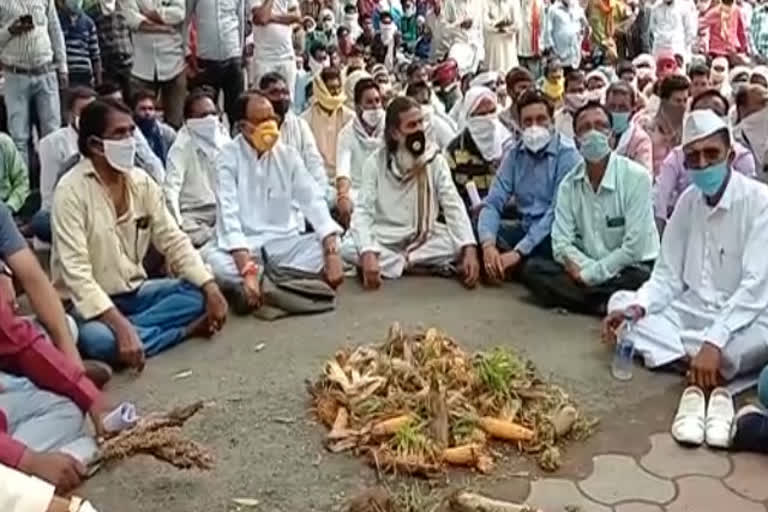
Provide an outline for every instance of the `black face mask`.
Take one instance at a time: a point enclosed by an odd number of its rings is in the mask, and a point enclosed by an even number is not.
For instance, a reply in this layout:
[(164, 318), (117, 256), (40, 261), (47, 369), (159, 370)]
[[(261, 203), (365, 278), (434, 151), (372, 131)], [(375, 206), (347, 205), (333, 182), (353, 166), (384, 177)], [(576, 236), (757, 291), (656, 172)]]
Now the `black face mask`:
[(404, 144), (405, 148), (416, 158), (418, 158), (424, 154), (426, 147), (426, 137), (424, 131), (420, 130), (409, 134), (405, 137)]
[(271, 101), (272, 106), (274, 111), (276, 115), (283, 119), (289, 110), (291, 105), (290, 99), (284, 99), (282, 100)]

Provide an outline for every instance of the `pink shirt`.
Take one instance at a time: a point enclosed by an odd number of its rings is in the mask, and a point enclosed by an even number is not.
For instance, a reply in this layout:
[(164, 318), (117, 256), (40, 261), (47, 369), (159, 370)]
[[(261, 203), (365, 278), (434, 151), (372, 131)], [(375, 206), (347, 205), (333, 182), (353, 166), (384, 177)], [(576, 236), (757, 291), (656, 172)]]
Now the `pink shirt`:
[[(726, 27), (722, 27), (723, 23), (720, 6), (713, 7), (701, 17), (700, 28), (708, 32), (709, 38), (709, 53), (718, 56), (728, 56), (734, 53), (746, 53), (747, 49), (747, 42), (745, 30), (742, 20), (740, 10), (734, 5), (731, 12), (730, 17), (726, 22)], [(727, 37), (723, 37), (723, 31)]]

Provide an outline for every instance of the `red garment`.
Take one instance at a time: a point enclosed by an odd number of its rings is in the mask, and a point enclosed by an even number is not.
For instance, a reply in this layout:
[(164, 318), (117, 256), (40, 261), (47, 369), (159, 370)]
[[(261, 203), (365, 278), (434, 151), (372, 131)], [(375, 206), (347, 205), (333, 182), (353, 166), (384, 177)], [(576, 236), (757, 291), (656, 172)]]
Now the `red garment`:
[(713, 7), (702, 16), (701, 23), (701, 28), (705, 29), (709, 35), (709, 54), (717, 56), (729, 56), (735, 53), (746, 53), (748, 47), (745, 29), (742, 20), (740, 10), (734, 5), (731, 9), (730, 16), (728, 16), (727, 24), (723, 27), (723, 16), (721, 12), (722, 6), (717, 6)]
[[(0, 370), (25, 377), (41, 389), (53, 392), (71, 399), (85, 412), (89, 411), (94, 403), (101, 399), (101, 394), (90, 380), (81, 371), (76, 369), (68, 359), (47, 340), (44, 334), (31, 322), (14, 314), (6, 300), (0, 300)], [(8, 435), (7, 417), (0, 409), (0, 463), (13, 468), (17, 467), (26, 447)]]
[(359, 18), (366, 17), (372, 17), (375, 9), (376, 9), (379, 3), (375, 0), (358, 0), (357, 4), (358, 8), (358, 14)]

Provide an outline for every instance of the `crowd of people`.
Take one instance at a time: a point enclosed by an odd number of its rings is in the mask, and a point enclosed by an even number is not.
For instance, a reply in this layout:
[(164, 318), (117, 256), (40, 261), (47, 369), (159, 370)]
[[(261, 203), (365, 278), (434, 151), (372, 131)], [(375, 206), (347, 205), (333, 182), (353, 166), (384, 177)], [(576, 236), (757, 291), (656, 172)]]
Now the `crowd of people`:
[[(768, 228), (768, 2), (745, 0), (282, 0), (6, 0), (0, 3), (0, 59), (3, 105), (0, 120), (0, 499), (6, 511), (93, 511), (88, 502), (53, 497), (75, 488), (91, 470), (108, 403), (100, 391), (114, 368), (143, 368), (146, 359), (193, 337), (209, 337), (221, 330), (230, 312), (268, 319), (333, 310), (343, 278), (356, 275), (368, 291), (409, 274), (455, 277), (467, 288), (513, 280), (525, 285), (541, 305), (602, 317), (604, 341), (628, 340), (648, 368), (682, 371), (689, 382), (671, 432), (681, 443), (768, 450), (766, 415), (752, 408), (735, 415), (732, 398), (721, 384), (768, 365), (768, 265), (760, 255)], [(50, 247), (50, 278), (34, 251)], [(23, 317), (16, 294), (26, 294), (34, 319)], [(768, 405), (767, 372), (760, 398)]]

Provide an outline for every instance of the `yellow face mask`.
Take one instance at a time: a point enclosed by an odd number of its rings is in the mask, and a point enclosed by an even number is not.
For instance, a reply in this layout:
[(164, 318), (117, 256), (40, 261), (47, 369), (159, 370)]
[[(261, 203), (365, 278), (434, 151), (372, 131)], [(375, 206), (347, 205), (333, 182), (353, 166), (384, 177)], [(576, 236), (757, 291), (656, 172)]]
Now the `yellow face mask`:
[(268, 120), (258, 124), (248, 136), (249, 139), (253, 146), (260, 152), (266, 152), (272, 149), (278, 141), (280, 133), (277, 121), (273, 120)]

